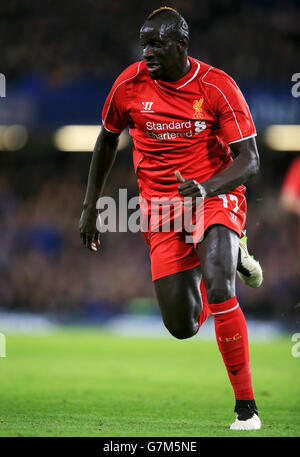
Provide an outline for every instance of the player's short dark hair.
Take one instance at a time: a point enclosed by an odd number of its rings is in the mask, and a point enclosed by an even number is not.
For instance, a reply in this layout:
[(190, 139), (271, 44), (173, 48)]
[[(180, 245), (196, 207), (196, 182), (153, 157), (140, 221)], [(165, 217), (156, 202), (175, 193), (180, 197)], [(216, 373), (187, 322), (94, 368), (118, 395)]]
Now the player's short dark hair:
[(147, 16), (146, 22), (148, 22), (157, 19), (165, 20), (168, 24), (168, 31), (178, 34), (182, 37), (189, 38), (189, 30), (188, 25), (186, 21), (176, 9), (167, 6), (163, 6), (153, 11)]

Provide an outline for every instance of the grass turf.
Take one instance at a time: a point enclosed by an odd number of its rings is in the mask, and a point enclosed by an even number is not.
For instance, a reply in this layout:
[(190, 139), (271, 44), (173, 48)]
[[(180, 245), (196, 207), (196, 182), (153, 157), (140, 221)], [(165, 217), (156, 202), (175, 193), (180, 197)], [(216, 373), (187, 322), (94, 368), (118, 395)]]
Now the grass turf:
[(268, 342), (253, 342), (250, 347), (252, 371), (255, 392), (263, 427), (260, 431), (244, 432), (230, 431), (229, 426), (234, 418), (233, 410), (234, 404), (232, 389), (215, 342), (197, 339), (185, 340), (118, 337), (102, 331), (79, 330), (61, 331), (42, 336), (6, 335), (7, 358), (0, 358), (1, 379), (0, 384), (0, 436), (40, 436), (161, 437), (248, 436), (300, 436), (300, 392), (299, 375), (300, 359), (291, 357), (291, 338), (284, 338)]

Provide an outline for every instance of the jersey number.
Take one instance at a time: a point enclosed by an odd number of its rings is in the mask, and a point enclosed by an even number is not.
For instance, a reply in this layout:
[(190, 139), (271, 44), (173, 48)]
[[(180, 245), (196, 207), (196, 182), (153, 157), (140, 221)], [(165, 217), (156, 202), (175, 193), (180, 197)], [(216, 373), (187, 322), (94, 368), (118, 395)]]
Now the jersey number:
[[(238, 203), (238, 199), (235, 195), (231, 194), (228, 194), (229, 198), (231, 201), (235, 201), (235, 206), (232, 211), (236, 213), (238, 213), (237, 212), (239, 208)], [(223, 205), (226, 209), (228, 207), (228, 203), (227, 196), (226, 194), (220, 194), (217, 196), (223, 200)]]

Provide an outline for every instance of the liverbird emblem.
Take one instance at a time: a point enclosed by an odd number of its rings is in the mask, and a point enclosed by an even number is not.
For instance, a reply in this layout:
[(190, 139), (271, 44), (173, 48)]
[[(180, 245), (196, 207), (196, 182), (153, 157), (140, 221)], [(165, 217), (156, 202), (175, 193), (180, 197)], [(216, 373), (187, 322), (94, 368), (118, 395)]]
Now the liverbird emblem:
[(200, 98), (199, 100), (194, 100), (193, 105), (194, 112), (193, 117), (195, 119), (201, 119), (203, 114), (202, 111), (202, 107), (204, 100), (204, 98)]

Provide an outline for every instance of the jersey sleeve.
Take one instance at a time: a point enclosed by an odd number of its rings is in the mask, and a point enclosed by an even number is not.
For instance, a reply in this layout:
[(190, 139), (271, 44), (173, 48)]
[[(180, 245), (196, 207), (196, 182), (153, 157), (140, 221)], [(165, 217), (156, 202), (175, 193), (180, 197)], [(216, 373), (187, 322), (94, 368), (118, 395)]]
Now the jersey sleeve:
[(251, 137), (256, 136), (256, 131), (249, 108), (242, 93), (237, 85), (231, 77), (220, 70), (213, 69), (206, 74), (203, 81), (208, 89), (209, 95), (209, 100), (212, 108), (218, 120), (220, 128), (220, 135), (225, 143), (229, 144), (243, 140)]
[(282, 189), (282, 193), (284, 194), (288, 194), (293, 195), (297, 197), (300, 197), (300, 157), (296, 158), (296, 160), (295, 158), (288, 169), (287, 173), (283, 182)]
[(126, 79), (122, 78), (122, 75), (120, 75), (115, 82), (106, 99), (102, 112), (102, 122), (105, 128), (109, 131), (115, 133), (119, 133), (123, 131), (129, 124), (129, 117), (127, 103), (128, 98), (127, 93)]

